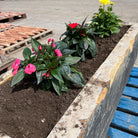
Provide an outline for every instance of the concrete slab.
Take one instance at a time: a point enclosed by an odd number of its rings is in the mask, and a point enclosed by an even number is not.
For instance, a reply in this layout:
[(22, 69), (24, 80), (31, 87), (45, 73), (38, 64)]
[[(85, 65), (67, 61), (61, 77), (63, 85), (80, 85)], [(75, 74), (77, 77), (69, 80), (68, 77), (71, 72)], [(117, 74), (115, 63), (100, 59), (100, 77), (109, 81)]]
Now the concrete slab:
[[(97, 12), (99, 4), (99, 0), (69, 0), (71, 1), (63, 0), (28, 0), (0, 0), (0, 6), (1, 12), (11, 11), (12, 12), (25, 12), (27, 15), (27, 19), (14, 22), (15, 25), (34, 26), (38, 27), (42, 27), (50, 29), (54, 29), (54, 34), (53, 39), (58, 40), (60, 35), (65, 31), (65, 21), (66, 23), (70, 22), (68, 21), (81, 23), (87, 15), (88, 17), (87, 21), (91, 20), (91, 18), (94, 12)], [(138, 1), (136, 0), (113, 0), (113, 2), (115, 2), (114, 8), (114, 12), (118, 15), (120, 15), (120, 18), (128, 22), (138, 22), (138, 16), (137, 18), (138, 12)], [(19, 58), (21, 54), (21, 51), (18, 55), (12, 55)], [(41, 40), (42, 44), (46, 42), (45, 38), (44, 40)], [(137, 62), (138, 64), (138, 59)]]

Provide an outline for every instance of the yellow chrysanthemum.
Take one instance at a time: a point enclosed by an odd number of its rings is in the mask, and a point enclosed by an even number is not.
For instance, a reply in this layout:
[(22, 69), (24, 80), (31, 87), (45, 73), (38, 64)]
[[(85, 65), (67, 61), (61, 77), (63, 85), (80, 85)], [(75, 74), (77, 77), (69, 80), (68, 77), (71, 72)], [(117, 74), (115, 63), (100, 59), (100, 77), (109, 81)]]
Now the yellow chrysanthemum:
[(105, 5), (110, 4), (110, 0), (99, 0), (99, 2), (103, 5)]
[(98, 17), (98, 14), (97, 14), (93, 17)]
[(114, 5), (114, 2), (111, 2), (111, 5)]

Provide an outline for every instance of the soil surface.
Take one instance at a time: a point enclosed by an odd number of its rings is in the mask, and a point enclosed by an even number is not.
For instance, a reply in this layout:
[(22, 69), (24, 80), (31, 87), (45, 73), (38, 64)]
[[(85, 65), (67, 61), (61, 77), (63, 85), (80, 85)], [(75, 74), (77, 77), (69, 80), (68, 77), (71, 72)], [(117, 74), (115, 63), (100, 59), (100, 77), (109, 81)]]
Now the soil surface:
[[(64, 113), (68, 107), (72, 102), (81, 90), (82, 88), (73, 85), (71, 89), (66, 93), (67, 92), (63, 92), (59, 97), (55, 92), (49, 91), (44, 91), (35, 86), (32, 85), (31, 80), (29, 84), (24, 81), (23, 81), (15, 87), (13, 88), (10, 87), (11, 81), (9, 81), (4, 84), (0, 86), (0, 132), (1, 132), (8, 135), (13, 138), (45, 138), (49, 134), (51, 130)], [(119, 34), (113, 34), (112, 36), (101, 39), (102, 38), (96, 38), (96, 44), (99, 52), (94, 59), (87, 59), (83, 62), (80, 62), (79, 65), (81, 71), (84, 77), (84, 79), (85, 83), (86, 83), (106, 58), (126, 31), (128, 30), (129, 26), (123, 26)]]

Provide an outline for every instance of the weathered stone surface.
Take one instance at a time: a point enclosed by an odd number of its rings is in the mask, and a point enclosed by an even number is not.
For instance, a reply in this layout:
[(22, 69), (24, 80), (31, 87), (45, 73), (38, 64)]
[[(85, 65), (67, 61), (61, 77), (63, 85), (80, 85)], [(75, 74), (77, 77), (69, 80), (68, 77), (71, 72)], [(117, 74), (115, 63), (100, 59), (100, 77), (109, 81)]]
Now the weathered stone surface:
[(109, 56), (96, 72), (85, 86), (59, 121), (53, 129), (49, 135), (48, 138), (68, 138), (66, 137), (73, 138), (83, 138), (81, 137), (90, 138), (103, 138), (105, 137), (108, 130), (108, 127), (111, 121), (115, 111), (121, 95), (124, 88), (126, 84), (131, 70), (136, 58), (138, 49), (138, 24), (133, 24), (129, 30), (125, 35), (120, 41), (112, 52)]

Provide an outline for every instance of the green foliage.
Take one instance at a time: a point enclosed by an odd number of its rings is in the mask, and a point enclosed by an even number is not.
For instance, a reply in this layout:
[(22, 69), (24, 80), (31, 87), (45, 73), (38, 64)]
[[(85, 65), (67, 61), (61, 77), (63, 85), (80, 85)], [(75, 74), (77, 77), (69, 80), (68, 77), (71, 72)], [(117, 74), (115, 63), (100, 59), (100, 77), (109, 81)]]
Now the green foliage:
[(12, 80), (11, 87), (18, 83), (19, 82), (24, 78), (25, 74), (23, 69), (21, 69), (13, 78)]
[(74, 50), (68, 49), (67, 43), (60, 41), (54, 43), (54, 41), (50, 39), (49, 38), (48, 45), (44, 45), (40, 44), (37, 40), (33, 39), (31, 39), (32, 47), (33, 47), (33, 51), (32, 51), (28, 48), (24, 48), (23, 54), (24, 60), (19, 63), (14, 62), (14, 68), (16, 72), (18, 69), (18, 73), (13, 77), (12, 81), (11, 86), (13, 86), (19, 82), (25, 77), (29, 76), (34, 78), (35, 75), (35, 80), (39, 86), (46, 90), (53, 88), (58, 95), (60, 95), (62, 91), (67, 91), (68, 89), (67, 87), (69, 86), (71, 82), (81, 86), (84, 86), (83, 78), (80, 72), (78, 71), (73, 71), (76, 69), (71, 65), (73, 65), (80, 61), (81, 57), (74, 57), (70, 55), (76, 51)]
[(82, 62), (83, 61), (85, 60), (85, 56), (94, 57), (97, 52), (98, 52), (94, 41), (94, 34), (93, 29), (88, 29), (87, 25), (85, 25), (86, 17), (85, 19), (82, 23), (81, 25), (77, 23), (72, 23), (66, 24), (66, 32), (61, 35), (60, 39), (62, 39), (62, 42), (65, 42), (71, 51), (72, 49), (73, 55), (81, 57)]
[(112, 12), (112, 10), (113, 4), (109, 4), (107, 7), (107, 10), (105, 6), (106, 5), (100, 5), (99, 10), (99, 12), (94, 14), (92, 21), (89, 26), (89, 28), (93, 28), (94, 32), (96, 32), (96, 34), (102, 38), (105, 36), (110, 36), (110, 35), (115, 33), (119, 33), (120, 29), (117, 27), (119, 27), (123, 26), (119, 23), (123, 21), (118, 18), (120, 17), (114, 14), (116, 13)]

